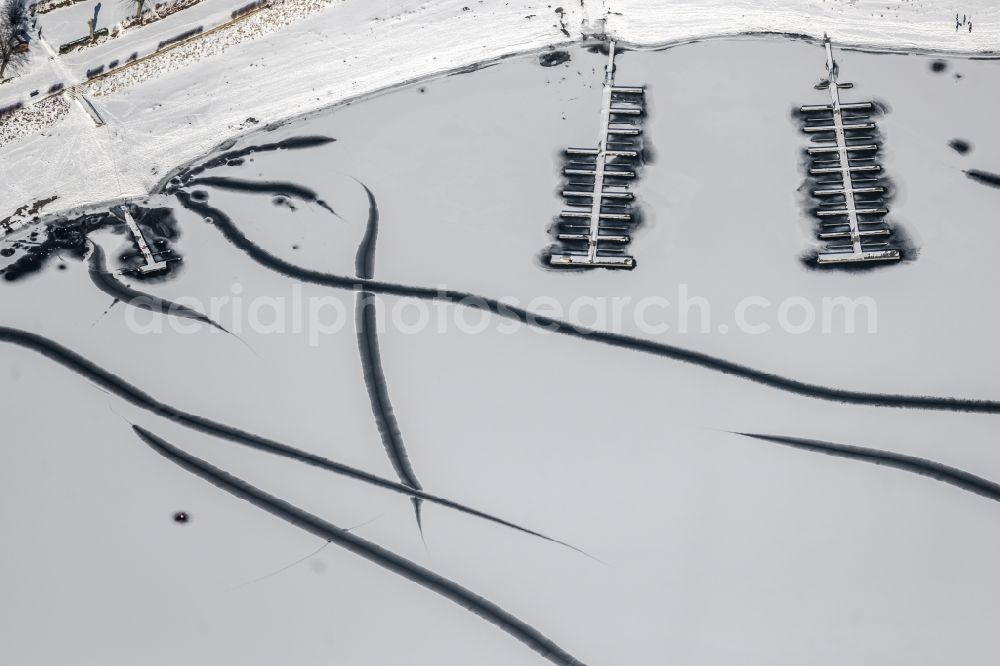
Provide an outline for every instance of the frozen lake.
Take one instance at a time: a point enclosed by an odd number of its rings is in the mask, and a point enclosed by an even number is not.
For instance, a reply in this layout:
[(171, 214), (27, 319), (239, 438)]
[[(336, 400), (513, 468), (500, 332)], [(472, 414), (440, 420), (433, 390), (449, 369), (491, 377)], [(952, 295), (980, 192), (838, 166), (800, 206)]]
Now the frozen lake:
[[(131, 251), (121, 224), (92, 219), (89, 244), (53, 252), (38, 271), (2, 284), (0, 367), (7, 446), (0, 447), (0, 526), (12, 546), (0, 554), (5, 584), (0, 661), (23, 664), (403, 663), (500, 665), (546, 663), (528, 640), (496, 617), (470, 612), (450, 596), (269, 514), (156, 453), (130, 424), (482, 596), (585, 664), (992, 664), (1000, 657), (997, 502), (990, 485), (928, 478), (920, 457), (1000, 483), (996, 404), (936, 401), (934, 397), (998, 402), (994, 249), (1000, 244), (1000, 190), (966, 176), (966, 170), (1000, 173), (996, 120), (1000, 64), (994, 60), (838, 51), (844, 101), (881, 101), (882, 164), (894, 185), (889, 217), (916, 251), (903, 263), (861, 272), (808, 270), (800, 259), (815, 243), (805, 193), (804, 137), (792, 112), (801, 104), (822, 104), (823, 48), (810, 42), (772, 38), (715, 41), (620, 54), (618, 81), (647, 87), (647, 163), (634, 187), (643, 220), (628, 249), (639, 263), (633, 272), (561, 272), (543, 267), (548, 229), (561, 208), (561, 148), (595, 143), (604, 54), (575, 47), (566, 63), (542, 68), (537, 54), (413, 85), (248, 135), (182, 170), (167, 190), (142, 203), (142, 224), (183, 258), (166, 279), (107, 278), (93, 260), (96, 244), (114, 270)], [(248, 442), (191, 420), (187, 412), (481, 511), (579, 548), (589, 555), (427, 499), (421, 505), (422, 535), (406, 493), (240, 445)], [(546, 332), (454, 302), (464, 293), (631, 338)], [(204, 313), (232, 336), (195, 319), (163, 316), (113, 303), (114, 281)], [(124, 393), (56, 350), (40, 356), (17, 330), (44, 336), (149, 395), (152, 402)], [(732, 433), (813, 439), (889, 452), (889, 457), (836, 457)], [(839, 310), (824, 323), (824, 298), (866, 303), (853, 333)], [(2, 267), (30, 252), (25, 230)], [(378, 310), (375, 334), (364, 302)]]

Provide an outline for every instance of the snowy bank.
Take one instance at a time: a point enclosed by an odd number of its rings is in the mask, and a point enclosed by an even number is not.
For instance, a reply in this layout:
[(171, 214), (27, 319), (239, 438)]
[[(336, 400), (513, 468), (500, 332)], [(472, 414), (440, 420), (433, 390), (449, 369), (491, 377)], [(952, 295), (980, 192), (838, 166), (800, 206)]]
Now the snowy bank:
[(937, 1), (930, 7), (907, 0), (839, 2), (785, 0), (770, 3), (684, 2), (673, 0), (583, 0), (558, 7), (535, 0), (457, 0), (315, 1), (289, 0), (285, 6), (304, 6), (299, 21), (279, 10), (173, 50), (168, 57), (98, 82), (93, 101), (108, 124), (97, 129), (75, 106), (62, 122), (0, 148), (6, 173), (12, 174), (0, 210), (2, 216), (27, 202), (58, 194), (58, 211), (113, 199), (144, 196), (168, 171), (257, 124), (273, 123), (406, 82), (520, 53), (578, 40), (605, 29), (613, 37), (638, 46), (652, 46), (742, 32), (781, 32), (819, 37), (828, 32), (839, 44), (876, 48), (933, 50), (960, 53), (1000, 51), (1000, 9), (988, 0), (971, 0), (966, 9), (975, 21), (973, 32), (955, 30), (953, 8)]

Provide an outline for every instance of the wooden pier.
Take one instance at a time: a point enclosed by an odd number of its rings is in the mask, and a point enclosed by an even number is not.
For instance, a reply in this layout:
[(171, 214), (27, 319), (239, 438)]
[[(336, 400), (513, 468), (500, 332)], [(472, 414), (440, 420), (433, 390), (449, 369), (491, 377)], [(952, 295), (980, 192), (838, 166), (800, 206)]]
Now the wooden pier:
[(636, 178), (641, 159), (641, 118), (644, 112), (644, 87), (615, 86), (615, 41), (609, 43), (608, 60), (605, 69), (597, 148), (569, 148), (565, 150), (567, 160), (563, 172), (568, 181), (562, 193), (568, 207), (562, 211), (556, 227), (556, 236), (562, 251), (549, 254), (549, 265), (556, 267), (575, 267), (634, 268), (635, 260), (625, 252), (635, 220), (630, 202), (635, 198), (627, 183)]
[(815, 260), (822, 265), (898, 261), (901, 253), (891, 243), (891, 229), (883, 218), (889, 211), (881, 197), (887, 192), (882, 176), (883, 168), (876, 160), (880, 148), (876, 124), (871, 118), (876, 106), (872, 102), (844, 103), (840, 101), (840, 90), (852, 88), (854, 84), (838, 82), (838, 67), (833, 57), (832, 45), (825, 39), (827, 79), (815, 88), (828, 91), (830, 104), (806, 105), (799, 108), (804, 118), (803, 130), (817, 144), (805, 150), (812, 159), (808, 172), (813, 181), (812, 194), (818, 204), (814, 212), (819, 221), (817, 235), (820, 241), (841, 241), (826, 244)]
[(154, 254), (148, 245), (139, 227), (130, 213), (127, 206), (124, 205), (120, 207), (126, 223), (133, 236), (139, 250), (145, 260), (145, 264), (135, 269), (140, 273), (147, 275), (154, 274), (167, 270), (169, 264), (165, 261), (157, 260)]

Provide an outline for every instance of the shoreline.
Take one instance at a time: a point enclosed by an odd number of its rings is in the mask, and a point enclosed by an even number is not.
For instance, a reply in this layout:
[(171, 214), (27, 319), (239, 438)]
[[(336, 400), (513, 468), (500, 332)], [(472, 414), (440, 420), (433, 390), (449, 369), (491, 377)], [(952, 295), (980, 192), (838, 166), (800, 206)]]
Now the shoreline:
[[(631, 41), (614, 26), (622, 17), (616, 15), (605, 33), (587, 34), (596, 25), (585, 4), (570, 17), (578, 20), (569, 39), (557, 27), (539, 29), (514, 22), (524, 16), (487, 16), (491, 24), (511, 23), (508, 32), (528, 31), (510, 43), (502, 30), (486, 35), (481, 24), (471, 35), (449, 24), (469, 20), (445, 9), (435, 23), (408, 23), (407, 16), (369, 19), (366, 31), (350, 36), (340, 53), (320, 52), (317, 56), (353, 55), (355, 61), (338, 71), (339, 77), (311, 90), (319, 96), (308, 96), (301, 87), (316, 79), (303, 75), (311, 71), (300, 59), (284, 57), (293, 69), (284, 68), (280, 57), (260, 81), (244, 74), (243, 89), (254, 92), (253, 98), (244, 100), (239, 94), (225, 95), (211, 84), (219, 64), (238, 70), (248, 56), (275, 39), (291, 39), (298, 30), (314, 38), (325, 20), (335, 22), (339, 12), (357, 11), (355, 0), (345, 0), (275, 32), (227, 48), (225, 53), (199, 60), (108, 96), (97, 97), (102, 103), (123, 104), (162, 83), (176, 85), (178, 80), (204, 74), (208, 92), (187, 94), (187, 89), (168, 91), (168, 100), (179, 106), (194, 102), (210, 106), (227, 104), (231, 107), (209, 119), (198, 119), (206, 127), (179, 137), (176, 119), (169, 113), (156, 118), (158, 134), (175, 133), (168, 141), (148, 146), (140, 137), (128, 137), (129, 126), (95, 129), (72, 122), (73, 110), (51, 126), (0, 148), (0, 158), (7, 159), (14, 174), (20, 162), (32, 161), (32, 153), (52, 148), (61, 139), (90, 140), (90, 156), (97, 164), (78, 165), (61, 181), (28, 175), (12, 181), (11, 198), (0, 205), (0, 216), (6, 216), (26, 203), (59, 194), (49, 210), (35, 221), (154, 195), (174, 172), (210, 153), (226, 141), (244, 138), (275, 124), (282, 124), (440, 77), (488, 67), (508, 59), (566, 47), (596, 43), (613, 36), (627, 50), (664, 50), (704, 41), (754, 39), (797, 39), (819, 44), (823, 36), (770, 30), (747, 30), (681, 38), (654, 43)], [(957, 50), (888, 45), (875, 38), (869, 43), (834, 43), (838, 49), (876, 53), (916, 55), (956, 59), (999, 59), (1000, 50)], [(443, 43), (413, 39), (412, 29), (440, 30)], [(396, 56), (388, 57), (385, 45), (399, 32)], [(408, 60), (408, 67), (390, 66), (392, 59)], [(258, 122), (259, 126), (247, 127), (241, 116)], [(476, 51), (488, 51), (489, 57), (475, 58)], [(349, 76), (358, 67), (363, 78)], [(285, 95), (280, 87), (291, 80)], [(437, 57), (451, 65), (442, 68)], [(119, 172), (120, 162), (130, 170)]]
[[(725, 40), (756, 39), (778, 38), (808, 42), (821, 48), (824, 37), (807, 34), (775, 31), (764, 31), (750, 32), (744, 31), (732, 33), (720, 33), (711, 35), (679, 39), (661, 43), (633, 43), (626, 40), (617, 40), (617, 44), (627, 50), (642, 50), (659, 51), (698, 43)], [(976, 60), (1000, 60), (1000, 44), (996, 50), (951, 50), (943, 49), (898, 47), (876, 44), (843, 44), (833, 41), (835, 50), (867, 53), (879, 55), (909, 55)]]

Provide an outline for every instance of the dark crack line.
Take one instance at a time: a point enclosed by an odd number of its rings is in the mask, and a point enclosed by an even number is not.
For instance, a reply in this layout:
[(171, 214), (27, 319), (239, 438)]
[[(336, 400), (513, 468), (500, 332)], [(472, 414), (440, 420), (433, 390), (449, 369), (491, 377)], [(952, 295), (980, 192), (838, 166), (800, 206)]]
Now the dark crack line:
[(336, 545), (419, 585), (459, 605), (502, 630), (553, 663), (563, 666), (583, 666), (582, 663), (536, 629), (490, 601), (455, 582), (393, 552), (309, 513), (177, 448), (139, 426), (132, 426), (140, 438), (158, 453), (194, 475), (290, 524)]
[(249, 155), (261, 152), (272, 152), (282, 150), (295, 150), (316, 147), (334, 142), (334, 138), (322, 136), (303, 136), (294, 137), (277, 142), (244, 147), (239, 149), (226, 151), (198, 165), (181, 169), (176, 177), (185, 182), (209, 169), (227, 165), (231, 160), (240, 159)]
[[(372, 410), (384, 449), (400, 481), (411, 488), (422, 489), (411, 463), (391, 403), (381, 358), (377, 327), (375, 295), (370, 292), (360, 292), (356, 300), (356, 325), (360, 358), (362, 366), (364, 379)], [(355, 262), (357, 277), (367, 279), (374, 277), (374, 255), (378, 232), (379, 211), (374, 195), (366, 185), (360, 182), (368, 198), (369, 210), (365, 233), (358, 248)], [(422, 536), (421, 504), (419, 498), (412, 498), (417, 525)]]
[(285, 276), (306, 282), (341, 289), (353, 289), (398, 296), (441, 301), (487, 311), (541, 329), (584, 340), (598, 342), (609, 346), (676, 360), (737, 377), (775, 389), (821, 400), (869, 406), (1000, 414), (1000, 401), (897, 394), (884, 394), (834, 388), (810, 383), (762, 371), (730, 361), (687, 349), (622, 334), (595, 330), (531, 312), (496, 300), (454, 290), (417, 287), (337, 275), (301, 268), (272, 255), (248, 239), (223, 212), (209, 205), (193, 201), (188, 193), (176, 192), (183, 207), (210, 220), (231, 243), (259, 264)]
[(876, 449), (833, 443), (817, 440), (748, 433), (732, 433), (759, 440), (770, 442), (797, 449), (850, 459), (891, 468), (930, 478), (995, 501), (1000, 501), (1000, 484), (993, 482), (960, 469), (949, 466), (927, 459)]
[[(402, 483), (411, 488), (418, 490), (422, 489), (411, 463), (390, 400), (381, 361), (377, 332), (375, 296), (369, 292), (363, 292), (358, 295), (356, 310), (359, 352), (366, 386), (373, 413), (383, 446), (395, 472)], [(420, 507), (420, 498), (412, 498), (418, 528), (422, 531)]]
[(113, 298), (130, 306), (161, 314), (194, 320), (211, 326), (229, 335), (233, 334), (201, 312), (180, 304), (136, 290), (119, 281), (106, 267), (104, 252), (95, 242), (89, 241), (92, 248), (88, 263), (91, 280), (96, 287)]
[(370, 189), (363, 183), (359, 182), (366, 192), (369, 204), (369, 212), (364, 235), (357, 251), (355, 262), (355, 268), (356, 276), (361, 279), (370, 280), (374, 278), (374, 272), (375, 252), (379, 227), (379, 211), (376, 199)]
[(0, 342), (7, 342), (40, 354), (93, 382), (99, 388), (109, 392), (140, 408), (193, 429), (264, 452), (291, 459), (340, 475), (413, 498), (417, 498), (501, 525), (538, 538), (567, 547), (589, 557), (585, 552), (569, 544), (457, 502), (404, 485), (354, 467), (328, 459), (258, 435), (225, 425), (179, 409), (159, 401), (130, 383), (55, 342), (36, 334), (0, 326)]
[(316, 192), (303, 186), (286, 182), (265, 181), (261, 182), (224, 177), (208, 176), (186, 180), (185, 187), (201, 185), (233, 191), (284, 195), (319, 205), (335, 216), (341, 217), (332, 207), (323, 200), (319, 198)]
[(995, 188), (1000, 188), (1000, 175), (976, 169), (970, 169), (964, 172), (967, 176), (967, 177), (979, 183)]

